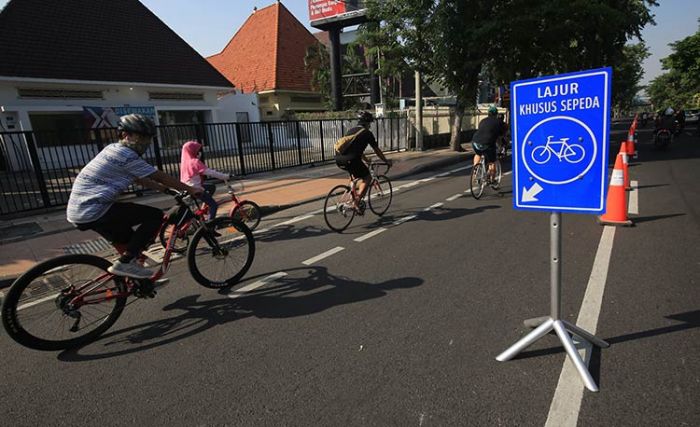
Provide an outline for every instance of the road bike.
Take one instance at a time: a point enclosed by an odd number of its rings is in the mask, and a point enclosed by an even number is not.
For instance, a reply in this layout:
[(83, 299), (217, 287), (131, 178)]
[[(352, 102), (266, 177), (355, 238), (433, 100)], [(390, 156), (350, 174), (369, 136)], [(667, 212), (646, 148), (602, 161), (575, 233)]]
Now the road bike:
[[(228, 216), (243, 223), (252, 231), (259, 225), (261, 218), (261, 211), (259, 206), (255, 202), (248, 200), (240, 199), (235, 195), (243, 190), (243, 183), (239, 181), (235, 184), (227, 184), (227, 192), (231, 198), (233, 205), (229, 212)], [(191, 208), (195, 216), (188, 220), (181, 226), (177, 228), (175, 244), (172, 251), (180, 254), (185, 252), (188, 246), (190, 238), (194, 231), (200, 227), (207, 219), (209, 212), (209, 206), (204, 203), (199, 202), (197, 199), (185, 198), (184, 201), (190, 204)], [(165, 248), (175, 229), (174, 225), (161, 228), (159, 235), (160, 244)]]
[[(562, 138), (557, 141), (552, 141), (553, 136), (548, 136), (545, 145), (539, 146), (532, 150), (532, 160), (538, 164), (543, 164), (549, 161), (552, 155), (552, 154), (560, 160), (558, 161), (564, 160), (573, 164), (580, 162), (584, 157), (585, 151), (582, 145), (576, 144), (569, 144), (568, 141), (571, 138)], [(559, 149), (558, 151), (553, 148), (554, 145), (559, 145)]]
[[(340, 233), (348, 227), (356, 214), (364, 214), (363, 207), (359, 209), (355, 206), (364, 206), (364, 200), (358, 200), (358, 194), (356, 190), (357, 184), (361, 179), (350, 179), (350, 185), (338, 185), (332, 188), (326, 197), (324, 203), (324, 219), (329, 228)], [(385, 173), (389, 171), (390, 165), (384, 162), (371, 162), (369, 166), (371, 178), (368, 191), (366, 193), (367, 203), (371, 211), (378, 216), (382, 216), (388, 209), (392, 200), (392, 188), (391, 181), (383, 174), (378, 174), (378, 167), (387, 166)]]
[(484, 190), (487, 185), (491, 186), (495, 190), (499, 190), (502, 176), (502, 168), (501, 163), (498, 157), (494, 160), (494, 172), (493, 177), (489, 176), (487, 164), (485, 155), (482, 155), (479, 162), (473, 166), (470, 176), (470, 191), (473, 197), (478, 200), (483, 194)]
[[(176, 239), (173, 233), (168, 241), (160, 267), (150, 279), (138, 279), (116, 276), (107, 271), (113, 262), (99, 256), (83, 254), (75, 254), (60, 256), (38, 264), (23, 274), (12, 284), (3, 302), (1, 313), (3, 326), (13, 340), (22, 345), (37, 350), (53, 351), (78, 347), (95, 340), (112, 326), (123, 312), (128, 296), (145, 297), (154, 297), (154, 283), (168, 271)], [(198, 228), (193, 235), (187, 251), (188, 268), (193, 278), (202, 286), (215, 289), (232, 286), (240, 280), (249, 269), (254, 259), (255, 247), (253, 235), (249, 228), (242, 223), (229, 217), (221, 217)], [(184, 200), (186, 193), (173, 192), (177, 204), (164, 217), (162, 227), (173, 224), (177, 230), (195, 215)], [(126, 245), (115, 245), (116, 252), (123, 253)]]

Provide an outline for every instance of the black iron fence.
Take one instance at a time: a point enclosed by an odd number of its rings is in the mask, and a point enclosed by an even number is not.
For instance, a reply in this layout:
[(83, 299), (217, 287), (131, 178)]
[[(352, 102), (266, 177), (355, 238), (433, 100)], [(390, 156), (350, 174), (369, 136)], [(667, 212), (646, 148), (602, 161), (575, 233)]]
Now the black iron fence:
[[(204, 144), (206, 162), (210, 167), (240, 175), (247, 175), (296, 166), (333, 161), (333, 145), (350, 127), (355, 126), (355, 120), (327, 120), (196, 124), (159, 126), (157, 136), (144, 158), (159, 169), (179, 178), (181, 145), (190, 140), (198, 140)], [(117, 140), (116, 129), (78, 129), (53, 131), (0, 132), (0, 215), (66, 205), (73, 182), (79, 172), (104, 146)], [(383, 151), (400, 151), (408, 148), (408, 123), (405, 117), (381, 118), (372, 124), (372, 129)], [(135, 187), (130, 191), (140, 191)]]

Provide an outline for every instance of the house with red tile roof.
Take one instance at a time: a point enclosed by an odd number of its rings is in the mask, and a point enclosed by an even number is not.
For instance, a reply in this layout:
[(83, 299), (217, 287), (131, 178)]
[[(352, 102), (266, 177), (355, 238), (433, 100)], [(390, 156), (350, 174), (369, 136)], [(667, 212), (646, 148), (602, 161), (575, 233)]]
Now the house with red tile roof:
[(245, 93), (257, 93), (262, 120), (279, 120), (289, 111), (301, 112), (326, 110), (323, 104), (322, 96), (311, 88), (312, 73), (306, 70), (304, 60), (308, 47), (319, 42), (293, 15), (280, 1), (253, 12), (220, 53), (211, 56), (206, 59), (239, 90)]

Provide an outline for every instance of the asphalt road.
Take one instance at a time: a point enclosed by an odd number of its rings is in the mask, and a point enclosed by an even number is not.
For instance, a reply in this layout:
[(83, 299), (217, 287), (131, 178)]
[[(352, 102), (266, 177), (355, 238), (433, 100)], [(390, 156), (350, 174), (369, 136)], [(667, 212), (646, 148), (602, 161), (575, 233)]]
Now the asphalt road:
[[(700, 426), (700, 289), (700, 138), (685, 134), (665, 153), (652, 149), (647, 129), (640, 130), (639, 157), (629, 172), (638, 185), (638, 214), (633, 216), (635, 228), (614, 228), (614, 240), (596, 334), (611, 343), (611, 348), (592, 351), (589, 368), (600, 387), (600, 393), (561, 394), (563, 381), (583, 390), (579, 377), (560, 378), (566, 357), (555, 335), (543, 338), (511, 362), (499, 363), (494, 358), (527, 332), (521, 321), (549, 312), (549, 215), (512, 210), (511, 175), (507, 175), (500, 195), (490, 191), (478, 202), (465, 193), (469, 170), (463, 165), (417, 175), (394, 183), (397, 190), (390, 211), (380, 220), (368, 211), (343, 234), (329, 232), (320, 214), (276, 227), (322, 208), (319, 202), (283, 211), (265, 219), (259, 228), (270, 230), (257, 235), (255, 261), (244, 282), (222, 293), (195, 285), (181, 260), (173, 265), (170, 284), (160, 289), (156, 299), (136, 301), (102, 339), (79, 350), (48, 354), (24, 349), (0, 333), (3, 374), (0, 419), (13, 425), (372, 425), (476, 425), (550, 425), (564, 413), (570, 425)], [(563, 214), (563, 318), (577, 322), (605, 226), (597, 225), (593, 216)], [(231, 299), (229, 293), (261, 281), (266, 283)], [(333, 254), (313, 262), (319, 255), (335, 250)]]

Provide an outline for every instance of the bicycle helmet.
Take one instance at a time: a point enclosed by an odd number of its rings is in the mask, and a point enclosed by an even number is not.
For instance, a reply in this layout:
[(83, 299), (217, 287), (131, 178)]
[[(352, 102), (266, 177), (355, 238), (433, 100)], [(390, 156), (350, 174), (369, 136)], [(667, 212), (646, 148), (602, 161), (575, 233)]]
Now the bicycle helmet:
[(374, 121), (374, 118), (372, 114), (366, 111), (359, 111), (357, 115), (358, 122), (361, 124), (364, 123), (370, 123)]
[(488, 114), (493, 115), (498, 113), (498, 110), (496, 106), (494, 105), (490, 105), (488, 109)]
[(154, 137), (156, 133), (155, 125), (151, 119), (140, 114), (130, 114), (120, 117), (120, 119), (117, 128), (119, 132), (132, 133)]

